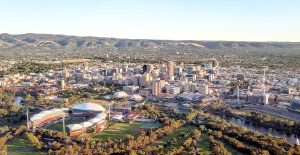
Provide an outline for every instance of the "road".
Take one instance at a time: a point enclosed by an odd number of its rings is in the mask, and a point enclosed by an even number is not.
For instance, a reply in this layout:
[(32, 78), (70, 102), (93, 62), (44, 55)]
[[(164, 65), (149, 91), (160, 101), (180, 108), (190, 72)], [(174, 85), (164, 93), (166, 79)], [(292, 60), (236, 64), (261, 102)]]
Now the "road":
[(287, 110), (279, 109), (273, 107), (267, 106), (250, 105), (245, 105), (243, 109), (255, 110), (258, 111), (266, 113), (272, 115), (288, 119), (292, 120), (296, 122), (300, 123), (300, 115), (298, 114), (293, 113)]

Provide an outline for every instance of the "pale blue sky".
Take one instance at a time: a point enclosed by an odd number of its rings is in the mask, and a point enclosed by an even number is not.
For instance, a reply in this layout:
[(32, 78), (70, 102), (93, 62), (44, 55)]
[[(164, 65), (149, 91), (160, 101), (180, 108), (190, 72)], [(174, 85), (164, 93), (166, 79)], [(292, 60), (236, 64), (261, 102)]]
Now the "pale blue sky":
[(130, 38), (167, 39), (181, 40), (234, 40), (257, 41), (300, 41), (300, 0), (0, 0), (0, 33), (10, 33), (14, 34), (27, 33), (45, 33), (90, 36)]

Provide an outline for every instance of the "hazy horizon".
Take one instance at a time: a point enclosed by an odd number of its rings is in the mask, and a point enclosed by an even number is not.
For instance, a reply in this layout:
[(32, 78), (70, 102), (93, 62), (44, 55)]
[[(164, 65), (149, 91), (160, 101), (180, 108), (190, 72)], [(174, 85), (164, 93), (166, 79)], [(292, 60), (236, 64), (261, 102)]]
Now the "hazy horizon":
[(157, 39), (139, 38), (135, 38), (117, 37), (112, 37), (98, 36), (84, 35), (80, 35), (64, 34), (46, 33), (32, 33), (28, 32), (30, 33), (22, 33), (18, 34), (10, 33), (0, 33), (0, 35), (6, 34), (11, 35), (24, 35), (28, 34), (45, 35), (57, 35), (66, 36), (83, 37), (88, 37), (103, 38), (120, 39), (138, 40), (151, 40), (174, 41), (210, 41), (215, 42), (213, 41), (219, 42), (217, 41), (224, 42), (277, 42), (296, 43), (300, 43), (300, 41), (274, 41), (270, 40), (264, 41), (248, 40), (244, 41), (246, 40), (209, 40), (203, 39), (199, 40), (185, 39)]
[(50, 1), (43, 1), (33, 0), (23, 1), (14, 0), (10, 1), (1, 1), (0, 12), (3, 16), (1, 18), (0, 33), (19, 34), (31, 33), (48, 34), (55, 34), (79, 36), (88, 36), (112, 38), (163, 40), (234, 41), (277, 42), (300, 42), (300, 21), (298, 20), (300, 1), (286, 0), (261, 1), (257, 0), (247, 1), (232, 0), (226, 1), (215, 0), (211, 1), (204, 0), (200, 1), (193, 0), (189, 1), (173, 1), (169, 0), (161, 1), (156, 0), (152, 1), (129, 0), (127, 1), (116, 0), (108, 1), (98, 1), (94, 0), (86, 1), (60, 1), (56, 0)]

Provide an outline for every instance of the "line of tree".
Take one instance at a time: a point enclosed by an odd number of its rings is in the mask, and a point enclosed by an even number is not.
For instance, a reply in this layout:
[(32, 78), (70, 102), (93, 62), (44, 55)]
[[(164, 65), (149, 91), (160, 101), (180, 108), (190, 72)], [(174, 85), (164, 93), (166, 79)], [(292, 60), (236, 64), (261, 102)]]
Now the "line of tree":
[(263, 135), (256, 132), (254, 132), (244, 127), (239, 127), (231, 123), (217, 117), (210, 115), (207, 118), (207, 122), (205, 125), (207, 128), (216, 131), (220, 131), (221, 134), (234, 138), (243, 142), (247, 144), (255, 147), (262, 150), (266, 150), (273, 154), (277, 155), (291, 153), (291, 154), (295, 154), (300, 153), (300, 147), (293, 145), (289, 144), (285, 139), (281, 138), (274, 137), (270, 135)]
[(18, 136), (26, 131), (26, 126), (20, 126), (17, 128), (11, 128), (9, 132), (8, 132), (4, 135), (1, 137), (0, 138), (0, 154), (3, 155), (1, 154), (6, 155), (7, 153), (7, 148), (5, 144), (8, 141)]
[(35, 135), (31, 133), (25, 132), (24, 134), (26, 139), (27, 139), (34, 148), (38, 150), (41, 149), (42, 145), (39, 140)]
[(296, 134), (294, 135), (300, 136), (300, 124), (295, 122), (295, 121), (290, 120), (276, 117), (270, 116), (272, 115), (265, 114), (258, 112), (251, 112), (250, 115), (245, 116), (245, 120), (250, 122), (254, 124), (255, 125), (262, 126), (262, 127), (275, 129), (277, 131), (283, 132), (289, 135), (292, 134)]
[(224, 146), (222, 142), (215, 140), (213, 136), (210, 136), (209, 139), (210, 139), (211, 147), (212, 155), (231, 155), (231, 151), (230, 153)]

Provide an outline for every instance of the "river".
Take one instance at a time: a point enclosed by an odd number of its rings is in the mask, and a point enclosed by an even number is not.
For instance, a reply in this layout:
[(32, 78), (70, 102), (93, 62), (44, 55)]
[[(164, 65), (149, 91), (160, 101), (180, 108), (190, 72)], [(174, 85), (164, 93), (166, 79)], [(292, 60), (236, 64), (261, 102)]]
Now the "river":
[[(243, 120), (232, 117), (230, 117), (223, 115), (214, 115), (220, 117), (221, 117), (226, 120), (231, 122), (239, 126), (241, 126), (245, 127), (254, 131), (256, 131), (263, 134), (270, 134), (274, 136), (280, 137), (286, 139), (288, 143), (292, 144), (296, 144), (295, 143), (298, 137), (295, 135), (294, 134), (290, 135), (284, 134), (286, 133), (279, 132), (273, 129), (269, 129), (262, 127), (254, 126), (253, 124), (243, 121)], [(189, 111), (190, 110), (179, 108), (176, 109), (178, 113), (188, 113)]]
[(297, 140), (297, 136), (293, 134), (292, 135), (288, 135), (284, 133), (280, 132), (277, 131), (273, 129), (269, 129), (262, 127), (254, 126), (253, 124), (243, 121), (243, 120), (232, 117), (227, 117), (224, 115), (223, 114), (222, 118), (235, 124), (239, 126), (242, 126), (255, 131), (259, 132), (263, 134), (270, 134), (274, 136), (281, 137), (285, 139), (291, 144), (295, 144), (296, 140)]

